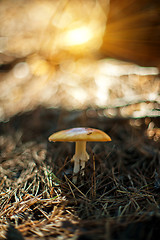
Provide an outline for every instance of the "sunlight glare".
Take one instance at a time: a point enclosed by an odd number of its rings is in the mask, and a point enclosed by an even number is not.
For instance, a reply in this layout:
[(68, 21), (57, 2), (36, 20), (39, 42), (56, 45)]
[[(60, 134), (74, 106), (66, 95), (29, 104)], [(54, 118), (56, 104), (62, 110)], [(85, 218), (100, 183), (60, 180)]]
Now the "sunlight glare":
[(28, 64), (25, 62), (20, 62), (16, 64), (13, 70), (13, 73), (16, 78), (20, 79), (27, 78), (30, 74), (30, 70)]
[(80, 45), (85, 43), (89, 41), (92, 37), (92, 34), (91, 29), (85, 26), (81, 27), (78, 28), (74, 29), (73, 29), (67, 32), (65, 36), (65, 45), (70, 46), (76, 45)]

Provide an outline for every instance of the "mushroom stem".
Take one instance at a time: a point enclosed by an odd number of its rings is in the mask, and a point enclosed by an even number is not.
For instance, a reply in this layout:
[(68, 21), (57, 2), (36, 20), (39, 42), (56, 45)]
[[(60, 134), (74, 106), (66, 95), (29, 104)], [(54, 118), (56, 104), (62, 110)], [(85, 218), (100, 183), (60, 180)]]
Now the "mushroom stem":
[[(88, 161), (89, 157), (88, 153), (86, 151), (86, 141), (76, 141), (75, 152), (75, 153), (72, 159), (74, 160), (74, 165), (73, 174), (77, 174), (79, 172), (80, 168), (80, 165), (83, 170), (85, 167), (85, 162)], [(73, 179), (74, 184), (77, 180), (77, 176), (74, 176)], [(84, 175), (84, 171), (82, 171), (82, 175)]]

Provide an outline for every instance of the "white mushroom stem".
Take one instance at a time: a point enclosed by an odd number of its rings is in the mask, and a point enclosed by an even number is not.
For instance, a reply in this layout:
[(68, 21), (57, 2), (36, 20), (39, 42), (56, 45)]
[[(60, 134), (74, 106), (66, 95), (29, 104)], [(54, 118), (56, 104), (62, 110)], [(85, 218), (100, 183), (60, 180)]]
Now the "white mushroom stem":
[[(80, 169), (80, 166), (82, 170), (83, 169), (85, 168), (85, 162), (88, 161), (89, 157), (88, 153), (86, 151), (86, 141), (77, 141), (76, 144), (75, 149), (75, 153), (73, 157), (72, 158), (73, 162), (74, 160), (74, 166), (73, 173), (74, 175), (78, 173)], [(74, 184), (77, 180), (77, 176), (74, 176), (73, 179)], [(82, 171), (82, 175), (84, 175), (84, 171)]]

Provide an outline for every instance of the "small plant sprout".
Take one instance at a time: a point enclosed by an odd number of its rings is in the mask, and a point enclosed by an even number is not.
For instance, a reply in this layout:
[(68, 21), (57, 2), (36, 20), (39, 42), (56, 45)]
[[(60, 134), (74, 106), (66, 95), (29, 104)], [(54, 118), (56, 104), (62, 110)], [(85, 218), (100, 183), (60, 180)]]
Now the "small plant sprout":
[(74, 160), (73, 178), (73, 182), (76, 183), (77, 181), (77, 174), (82, 168), (82, 175), (84, 175), (84, 173), (85, 163), (88, 161), (89, 157), (88, 153), (86, 151), (86, 142), (88, 141), (97, 142), (102, 141), (100, 142), (111, 141), (111, 138), (104, 132), (100, 130), (91, 128), (80, 127), (78, 128), (74, 128), (60, 131), (53, 134), (49, 137), (49, 141), (53, 141), (54, 142), (58, 141), (71, 142), (75, 142), (75, 153), (72, 158), (73, 162)]

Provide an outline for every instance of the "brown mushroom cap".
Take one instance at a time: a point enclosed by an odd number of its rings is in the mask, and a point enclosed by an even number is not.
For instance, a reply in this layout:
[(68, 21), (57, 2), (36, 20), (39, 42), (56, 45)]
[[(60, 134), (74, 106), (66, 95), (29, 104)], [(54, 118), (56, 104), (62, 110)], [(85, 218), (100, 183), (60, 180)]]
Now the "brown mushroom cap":
[(53, 134), (49, 137), (49, 141), (63, 141), (68, 142), (85, 141), (100, 141), (104, 142), (107, 141), (111, 141), (111, 139), (107, 134), (100, 130), (91, 128), (85, 128), (79, 127), (81, 128), (72, 128), (67, 130), (63, 130), (55, 133)]

